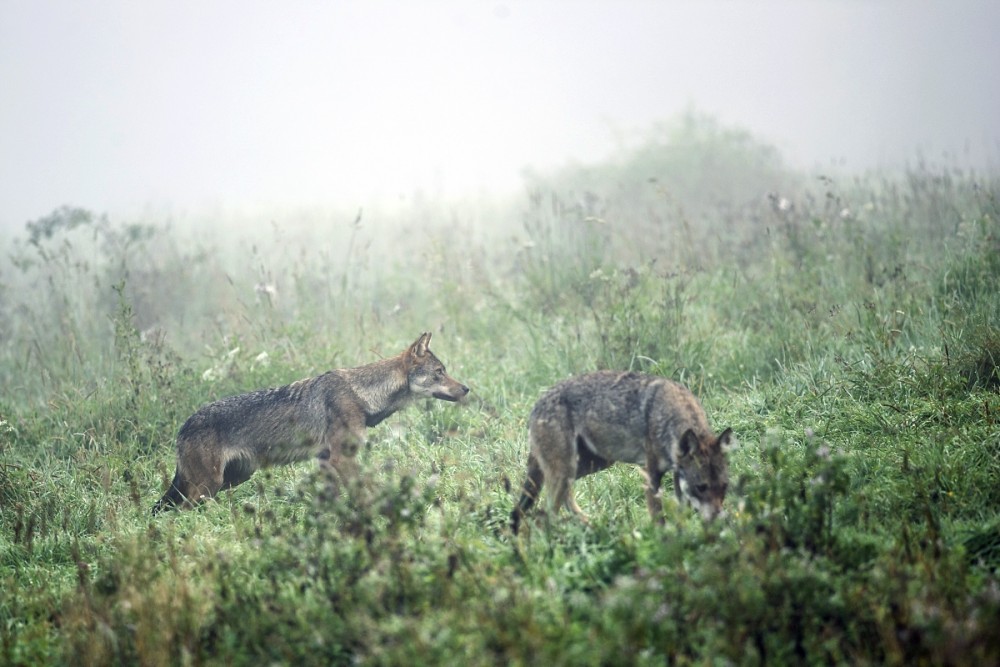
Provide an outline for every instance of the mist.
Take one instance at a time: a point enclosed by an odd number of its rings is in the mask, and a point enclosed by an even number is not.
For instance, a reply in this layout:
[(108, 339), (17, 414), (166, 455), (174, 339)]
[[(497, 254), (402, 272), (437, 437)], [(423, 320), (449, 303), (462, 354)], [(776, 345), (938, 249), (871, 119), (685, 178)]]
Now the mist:
[(67, 204), (116, 216), (215, 209), (253, 211), (265, 207), (366, 207), (410, 201), (413, 197), (477, 200), (519, 192), (525, 172), (599, 160), (627, 146), (651, 126), (693, 108), (772, 143), (793, 168), (859, 171), (894, 168), (922, 158), (974, 169), (996, 168), (1000, 135), (999, 4), (991, 2), (549, 2), (317, 3), (211, 2), (6, 2), (0, 11), (0, 229), (11, 230)]

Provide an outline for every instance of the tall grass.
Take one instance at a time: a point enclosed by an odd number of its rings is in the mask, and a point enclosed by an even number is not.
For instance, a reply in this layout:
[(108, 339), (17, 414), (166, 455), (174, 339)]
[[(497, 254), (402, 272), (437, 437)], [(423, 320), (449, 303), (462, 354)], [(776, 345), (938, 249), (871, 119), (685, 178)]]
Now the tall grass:
[[(192, 235), (181, 221), (118, 222), (71, 207), (36, 220), (7, 245), (0, 302), (0, 660), (5, 664), (430, 663), (501, 664), (795, 663), (990, 664), (1000, 659), (1000, 439), (997, 359), (1000, 354), (1000, 233), (996, 178), (919, 164), (902, 174), (812, 178), (788, 171), (771, 149), (707, 119), (687, 118), (606, 164), (529, 177), (527, 197), (484, 214), (421, 201), (387, 221), (355, 213), (280, 215), (261, 229)], [(713, 425), (738, 433), (727, 518), (706, 527), (689, 511), (668, 502), (666, 527), (656, 528), (645, 513), (639, 475), (624, 465), (580, 481), (577, 496), (594, 525), (537, 513), (515, 539), (505, 527), (526, 454), (525, 419), (540, 391), (566, 375), (596, 368), (634, 368), (683, 380), (702, 398)], [(173, 437), (184, 418), (205, 401), (396, 353), (427, 328), (451, 373), (474, 388), (468, 405), (418, 404), (373, 430), (361, 458), (364, 479), (347, 494), (331, 494), (323, 473), (311, 463), (269, 470), (197, 511), (153, 519), (148, 511), (173, 474)]]

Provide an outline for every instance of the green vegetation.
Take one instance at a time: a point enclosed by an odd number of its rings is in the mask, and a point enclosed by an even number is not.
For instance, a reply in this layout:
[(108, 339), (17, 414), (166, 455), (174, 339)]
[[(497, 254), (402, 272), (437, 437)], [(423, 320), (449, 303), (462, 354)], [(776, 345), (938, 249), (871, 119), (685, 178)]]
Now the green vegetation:
[[(529, 176), (525, 200), (477, 213), (420, 200), (393, 214), (290, 214), (261, 229), (194, 234), (177, 222), (123, 223), (70, 207), (29, 223), (24, 234), (8, 241), (0, 281), (0, 659), (1, 664), (788, 664), (997, 664), (1000, 660), (1000, 214), (998, 178), (921, 165), (900, 174), (816, 178), (790, 172), (771, 148), (703, 117), (687, 116), (605, 164)], [(174, 472), (173, 438), (184, 419), (205, 401), (395, 354), (425, 329), (436, 332), (432, 348), (473, 393), (467, 406), (419, 403), (371, 431), (361, 484), (336, 497), (313, 463), (269, 470), (197, 511), (151, 518), (150, 509)], [(569, 374), (597, 368), (634, 368), (682, 380), (700, 396), (713, 425), (737, 432), (727, 518), (705, 527), (691, 511), (668, 502), (665, 528), (649, 522), (636, 469), (620, 465), (578, 483), (577, 498), (594, 525), (534, 514), (516, 539), (505, 528), (526, 458), (525, 420), (539, 392)]]

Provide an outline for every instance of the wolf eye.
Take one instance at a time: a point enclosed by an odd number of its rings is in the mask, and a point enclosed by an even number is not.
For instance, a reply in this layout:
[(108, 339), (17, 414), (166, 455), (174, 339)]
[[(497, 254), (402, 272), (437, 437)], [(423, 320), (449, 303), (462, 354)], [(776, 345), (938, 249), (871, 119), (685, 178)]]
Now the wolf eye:
[(696, 493), (700, 496), (706, 494), (708, 490), (708, 484), (702, 483), (703, 484), (698, 484), (695, 488)]

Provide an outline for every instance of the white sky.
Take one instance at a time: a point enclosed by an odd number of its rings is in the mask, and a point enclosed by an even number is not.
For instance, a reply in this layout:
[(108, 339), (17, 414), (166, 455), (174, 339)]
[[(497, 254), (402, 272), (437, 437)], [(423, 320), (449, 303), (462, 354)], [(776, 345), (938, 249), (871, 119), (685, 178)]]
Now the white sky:
[(997, 166), (1000, 142), (1000, 2), (892, 0), (695, 2), (689, 1), (376, 2), (205, 0), (134, 0), (104, 1), (0, 0), (0, 228), (11, 229), (65, 204), (121, 215), (150, 206), (359, 206), (377, 197), (394, 199), (418, 191), (444, 196), (515, 190), (524, 166), (551, 167), (571, 159), (594, 160), (612, 151), (617, 136), (675, 116), (691, 105), (774, 143), (795, 166), (840, 164), (856, 170), (915, 158), (918, 151), (937, 161), (947, 151), (964, 164)]

